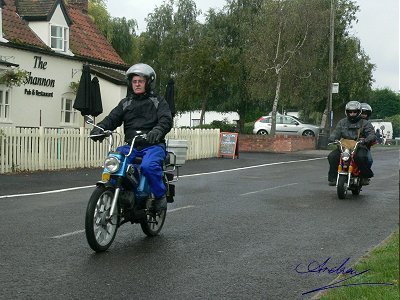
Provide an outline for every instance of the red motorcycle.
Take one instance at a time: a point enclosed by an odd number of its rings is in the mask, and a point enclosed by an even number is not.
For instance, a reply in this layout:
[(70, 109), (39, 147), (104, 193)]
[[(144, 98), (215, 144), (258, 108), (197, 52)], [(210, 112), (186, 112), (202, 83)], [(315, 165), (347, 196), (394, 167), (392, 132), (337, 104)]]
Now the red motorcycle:
[(330, 145), (334, 144), (339, 147), (340, 155), (340, 159), (338, 167), (338, 173), (336, 185), (337, 189), (337, 194), (339, 199), (345, 199), (348, 190), (352, 190), (351, 191), (353, 195), (359, 195), (363, 185), (362, 183), (362, 179), (360, 176), (360, 171), (354, 159), (355, 154), (358, 146), (361, 142), (361, 140), (356, 141), (352, 140), (344, 139), (340, 139), (328, 144)]

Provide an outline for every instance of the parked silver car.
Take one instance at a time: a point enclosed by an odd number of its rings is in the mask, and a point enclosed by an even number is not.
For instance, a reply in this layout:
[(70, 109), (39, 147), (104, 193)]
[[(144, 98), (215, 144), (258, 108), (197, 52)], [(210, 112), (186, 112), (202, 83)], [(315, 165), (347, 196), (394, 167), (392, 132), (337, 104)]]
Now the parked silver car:
[[(320, 131), (320, 127), (311, 124), (307, 124), (302, 122), (298, 119), (292, 116), (286, 115), (276, 115), (276, 134), (296, 135), (311, 136), (317, 136)], [(272, 116), (263, 116), (258, 119), (254, 124), (253, 133), (256, 134), (265, 135), (269, 134), (271, 130)]]

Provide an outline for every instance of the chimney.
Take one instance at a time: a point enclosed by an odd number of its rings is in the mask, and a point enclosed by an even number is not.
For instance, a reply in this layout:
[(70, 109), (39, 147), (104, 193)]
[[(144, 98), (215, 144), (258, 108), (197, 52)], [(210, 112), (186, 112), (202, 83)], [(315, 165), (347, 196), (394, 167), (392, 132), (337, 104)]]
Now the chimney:
[(68, 0), (68, 5), (72, 7), (80, 10), (84, 13), (87, 14), (88, 10), (88, 0)]

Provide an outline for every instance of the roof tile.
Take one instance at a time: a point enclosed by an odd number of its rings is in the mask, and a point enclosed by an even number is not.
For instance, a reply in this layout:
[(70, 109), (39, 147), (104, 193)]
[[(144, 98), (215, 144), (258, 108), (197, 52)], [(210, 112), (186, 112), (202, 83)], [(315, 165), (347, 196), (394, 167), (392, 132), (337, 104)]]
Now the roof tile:
[[(68, 14), (72, 21), (70, 28), (70, 50), (78, 57), (92, 59), (105, 62), (111, 64), (126, 66), (126, 64), (107, 40), (101, 33), (87, 14), (83, 13), (81, 9), (77, 6), (71, 4), (65, 7)], [(3, 26), (3, 30), (4, 38), (15, 44), (29, 46), (38, 47), (53, 52), (31, 29), (25, 21), (16, 13), (20, 11), (31, 16), (45, 16), (53, 11), (52, 9), (57, 0), (2, 0), (5, 4), (2, 10)], [(18, 10), (15, 4), (18, 3)], [(40, 8), (42, 10), (40, 15)], [(62, 5), (65, 4), (61, 1)]]

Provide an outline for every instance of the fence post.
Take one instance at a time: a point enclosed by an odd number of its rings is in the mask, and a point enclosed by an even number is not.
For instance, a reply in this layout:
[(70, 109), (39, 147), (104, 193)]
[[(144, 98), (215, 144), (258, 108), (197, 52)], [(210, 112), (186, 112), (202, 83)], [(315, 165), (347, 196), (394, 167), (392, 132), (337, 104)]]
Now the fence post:
[(85, 139), (84, 132), (84, 127), (80, 127), (79, 136), (79, 167), (84, 168), (82, 167), (87, 167), (85, 166), (84, 153), (84, 143)]
[(44, 148), (45, 142), (44, 127), (40, 126), (39, 129), (39, 155), (38, 159), (39, 163), (39, 170), (44, 170), (44, 160), (45, 152)]

